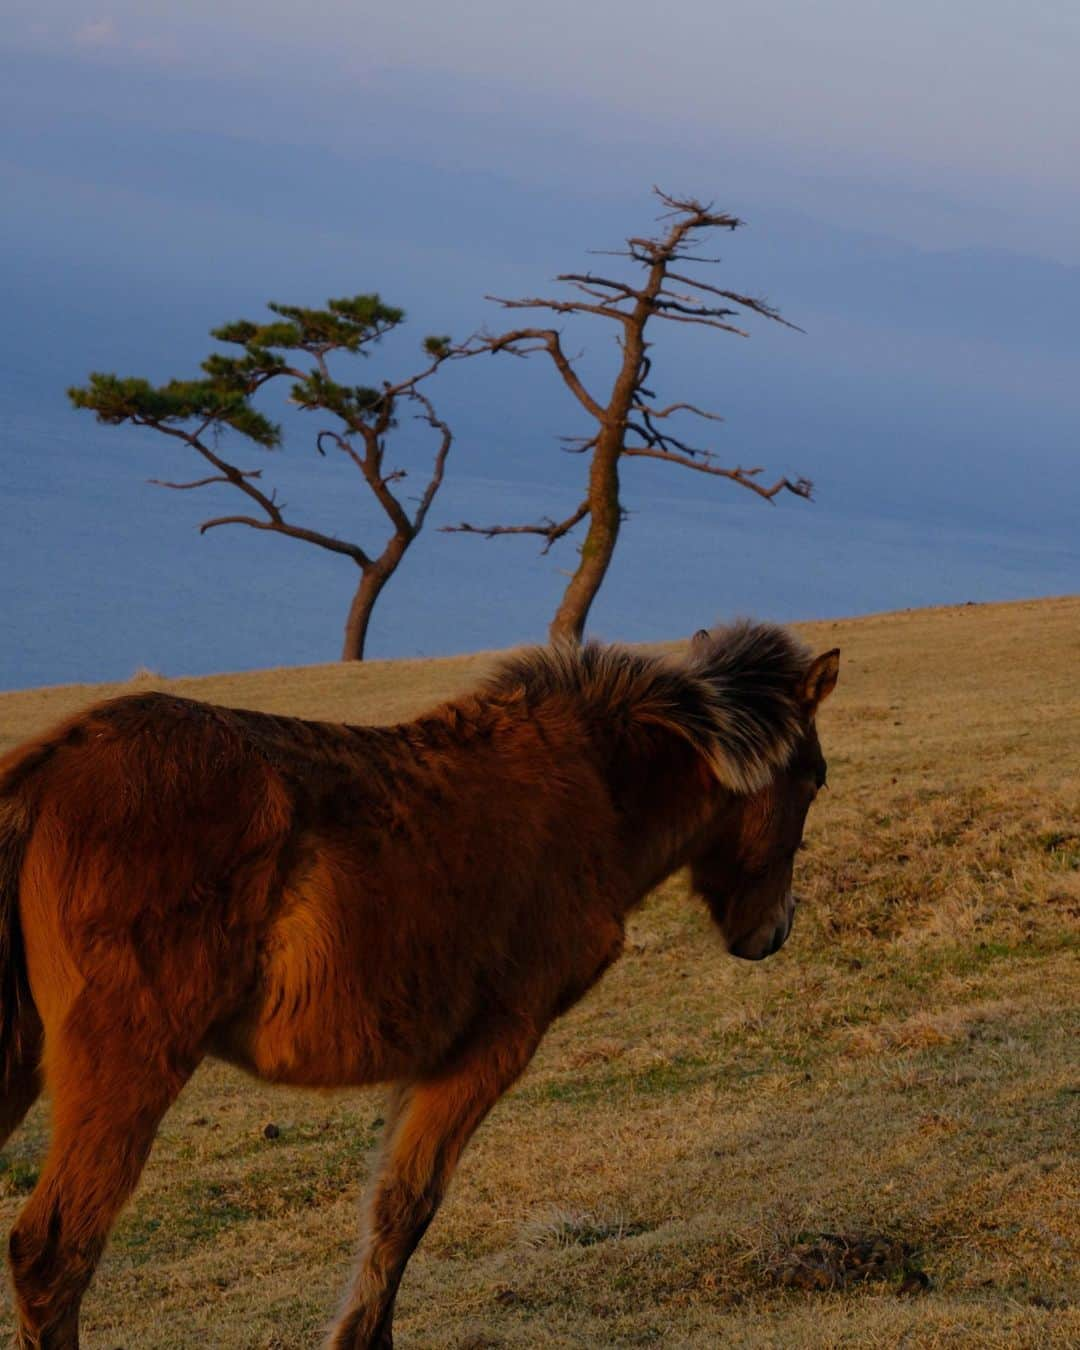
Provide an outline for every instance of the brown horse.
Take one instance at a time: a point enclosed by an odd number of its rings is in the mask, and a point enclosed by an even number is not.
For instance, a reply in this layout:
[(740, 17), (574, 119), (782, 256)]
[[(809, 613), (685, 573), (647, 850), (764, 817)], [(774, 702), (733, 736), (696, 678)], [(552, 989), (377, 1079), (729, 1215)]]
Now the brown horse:
[(434, 1215), (470, 1134), (526, 1066), (550, 1023), (579, 999), (621, 952), (627, 915), (660, 880), (687, 863), (733, 954), (757, 960), (780, 948), (793, 924), (792, 867), (808, 806), (826, 777), (813, 714), (837, 681), (837, 652), (814, 659), (781, 628), (744, 624), (697, 638), (681, 662), (614, 647), (534, 649), (509, 659), (480, 690), (392, 729), (320, 724), (206, 705), (156, 693), (123, 697), (80, 714), (0, 762), (0, 1145), (47, 1084), (52, 1100), (52, 1147), (9, 1241), (21, 1347), (54, 1350), (77, 1347), (79, 1307), (115, 1217), (135, 1186), (161, 1119), (203, 1057), (214, 1054), (268, 1080), (325, 1087), (393, 1083), (380, 1166), (370, 1188), (362, 1262), (329, 1344), (339, 1350), (390, 1346), (394, 1298), (406, 1263)]

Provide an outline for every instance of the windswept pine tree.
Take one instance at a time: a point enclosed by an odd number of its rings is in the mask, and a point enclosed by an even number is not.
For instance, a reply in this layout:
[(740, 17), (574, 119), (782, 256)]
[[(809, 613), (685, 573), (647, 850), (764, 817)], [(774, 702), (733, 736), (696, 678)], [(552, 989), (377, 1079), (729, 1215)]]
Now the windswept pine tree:
[[(422, 344), (427, 363), (415, 374), (374, 387), (340, 383), (331, 372), (331, 359), (339, 354), (363, 356), (406, 319), (403, 310), (385, 304), (376, 293), (330, 300), (323, 310), (275, 303), (268, 306), (276, 318), (263, 324), (241, 319), (211, 331), (212, 338), (241, 350), (238, 356), (215, 351), (201, 364), (202, 376), (155, 385), (142, 378), (92, 372), (86, 386), (68, 390), (73, 405), (94, 411), (102, 423), (146, 427), (187, 445), (212, 471), (189, 482), (151, 480), (174, 490), (192, 490), (215, 484), (228, 484), (246, 499), (244, 511), (213, 516), (201, 524), (200, 533), (231, 524), (282, 535), (348, 558), (360, 573), (346, 620), (342, 659), (362, 659), (372, 612), (380, 594), (422, 528), (442, 481), (453, 437), (448, 424), (438, 416), (424, 386), (444, 362), (460, 352), (445, 336), (428, 336)], [(317, 430), (314, 441), (321, 454), (340, 453), (352, 462), (389, 522), (389, 536), (374, 549), (289, 519), (274, 489), (263, 487), (263, 468), (240, 468), (222, 447), (232, 435), (266, 450), (282, 445), (282, 429), (254, 405), (255, 396), (266, 386), (283, 379), (290, 382), (290, 400), (307, 412), (329, 415), (334, 425)], [(407, 504), (394, 486), (407, 475), (404, 469), (386, 466), (387, 441), (405, 407), (431, 427), (435, 446), (430, 472), (421, 492)]]
[(681, 400), (661, 406), (653, 389), (652, 335), (655, 321), (692, 325), (746, 337), (745, 329), (731, 321), (745, 312), (794, 328), (766, 301), (706, 282), (682, 269), (719, 260), (699, 257), (692, 251), (701, 236), (715, 230), (736, 230), (742, 221), (694, 199), (677, 198), (653, 189), (666, 210), (667, 226), (655, 237), (631, 237), (612, 255), (629, 259), (643, 271), (641, 278), (608, 278), (590, 271), (565, 273), (556, 278), (577, 292), (564, 298), (491, 299), (508, 310), (546, 310), (559, 318), (593, 316), (614, 323), (621, 356), (605, 393), (590, 388), (565, 348), (561, 329), (551, 326), (528, 326), (472, 340), (469, 350), (546, 355), (594, 428), (588, 435), (563, 437), (566, 448), (582, 455), (588, 463), (584, 496), (577, 507), (560, 520), (549, 516), (535, 523), (479, 526), (468, 522), (443, 529), (493, 537), (511, 534), (534, 534), (544, 539), (543, 553), (582, 524), (586, 525), (578, 561), (550, 627), (551, 638), (580, 641), (589, 611), (610, 566), (625, 514), (620, 495), (620, 475), (626, 459), (650, 458), (728, 480), (771, 502), (783, 491), (809, 499), (813, 486), (807, 478), (779, 476), (771, 485), (761, 481), (762, 468), (725, 464), (711, 447), (691, 443), (685, 433), (671, 430), (673, 418), (688, 416), (713, 423), (723, 420), (714, 413)]

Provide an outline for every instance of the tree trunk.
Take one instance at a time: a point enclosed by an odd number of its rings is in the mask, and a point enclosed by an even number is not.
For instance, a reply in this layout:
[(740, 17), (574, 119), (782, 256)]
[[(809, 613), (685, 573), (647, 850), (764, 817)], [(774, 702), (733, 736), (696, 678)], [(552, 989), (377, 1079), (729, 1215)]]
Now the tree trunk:
[(364, 569), (360, 580), (351, 602), (345, 627), (341, 660), (363, 660), (366, 640), (370, 618), (376, 602), (394, 568), (386, 569), (376, 564)]
[(614, 551), (621, 522), (618, 465), (622, 436), (616, 431), (604, 429), (597, 446), (590, 471), (588, 500), (590, 504), (589, 528), (580, 550), (580, 561), (566, 589), (549, 629), (550, 640), (581, 642), (590, 608), (604, 579)]
[[(623, 358), (610, 403), (605, 411), (590, 470), (588, 496), (590, 524), (580, 552), (579, 564), (565, 592), (549, 629), (550, 640), (581, 642), (588, 612), (604, 579), (614, 551), (622, 519), (618, 468), (631, 409), (639, 381), (645, 349), (643, 334), (651, 300), (640, 300), (635, 307), (632, 324), (627, 327), (623, 345)], [(649, 294), (654, 295), (662, 281), (662, 271), (653, 280)]]

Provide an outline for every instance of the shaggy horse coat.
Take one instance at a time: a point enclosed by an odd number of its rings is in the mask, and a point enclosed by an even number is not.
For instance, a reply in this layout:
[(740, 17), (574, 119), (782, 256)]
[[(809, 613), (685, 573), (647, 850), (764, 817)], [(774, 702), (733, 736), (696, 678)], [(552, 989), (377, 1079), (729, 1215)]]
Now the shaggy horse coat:
[(812, 718), (836, 679), (836, 652), (815, 660), (781, 628), (745, 624), (696, 639), (681, 662), (602, 646), (529, 650), (507, 661), (481, 689), (391, 729), (321, 724), (208, 705), (156, 693), (123, 697), (86, 711), (0, 761), (0, 1145), (48, 1083), (52, 1100), (52, 1143), (39, 1180), (10, 1237), (20, 1346), (56, 1350), (77, 1347), (79, 1306), (116, 1215), (135, 1186), (161, 1119), (203, 1057), (214, 1054), (267, 1080), (324, 1087), (393, 1083), (380, 1165), (370, 1187), (361, 1265), (329, 1343), (340, 1350), (390, 1346), (394, 1298), (407, 1260), (433, 1216), (470, 1134), (528, 1063), (550, 1022), (575, 1003), (620, 953), (627, 913), (663, 878), (687, 863), (733, 953), (756, 959), (775, 951), (792, 927), (791, 866), (809, 804), (825, 773)]

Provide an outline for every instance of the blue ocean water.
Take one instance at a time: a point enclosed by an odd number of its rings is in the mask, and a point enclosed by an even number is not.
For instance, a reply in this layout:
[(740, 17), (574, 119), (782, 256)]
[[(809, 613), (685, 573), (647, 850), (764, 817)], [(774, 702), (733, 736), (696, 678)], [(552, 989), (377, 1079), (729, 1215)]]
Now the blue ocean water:
[[(0, 688), (125, 678), (143, 666), (171, 676), (335, 660), (356, 570), (347, 561), (282, 538), (237, 528), (197, 535), (197, 522), (223, 504), (147, 485), (150, 474), (191, 475), (150, 433), (106, 428), (59, 408), (46, 412), (8, 410), (4, 418), (3, 566), (0, 570)], [(590, 629), (604, 638), (634, 640), (676, 637), (735, 613), (794, 620), (948, 603), (1018, 598), (1080, 590), (1080, 552), (1069, 526), (914, 520), (787, 499), (771, 507), (745, 492), (687, 473), (646, 465), (647, 473), (628, 473), (625, 494), (629, 512), (613, 567), (591, 618)], [(572, 491), (542, 479), (481, 476), (456, 463), (424, 533), (385, 592), (372, 624), (370, 656), (438, 655), (542, 639), (575, 556), (571, 540), (541, 558), (532, 538), (481, 539), (438, 532), (439, 523), (528, 520), (573, 503)], [(308, 504), (312, 516), (370, 538), (380, 522), (343, 466), (327, 464), (310, 454), (279, 457), (275, 476), (284, 500)], [(549, 447), (530, 459), (533, 468), (559, 453)]]

